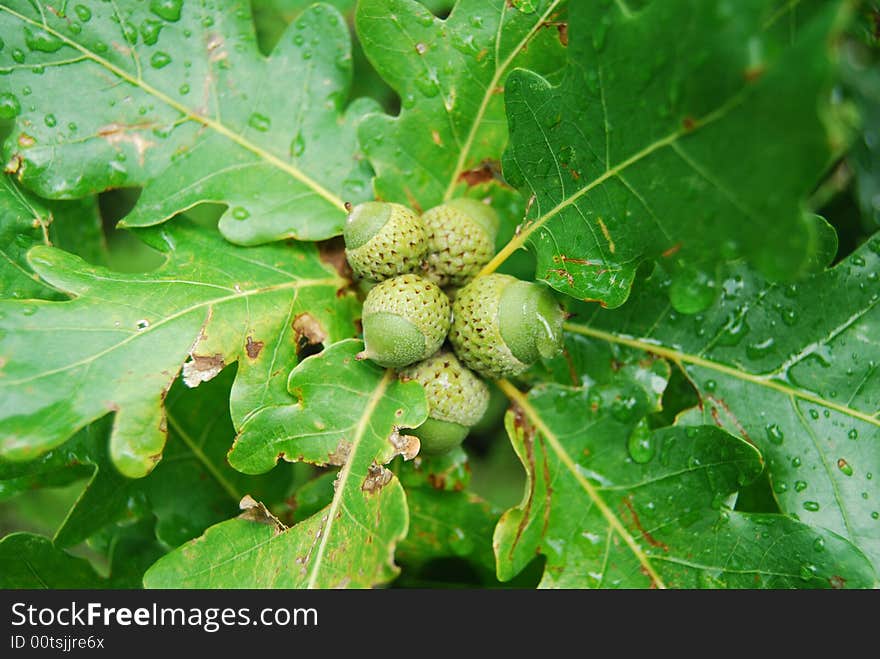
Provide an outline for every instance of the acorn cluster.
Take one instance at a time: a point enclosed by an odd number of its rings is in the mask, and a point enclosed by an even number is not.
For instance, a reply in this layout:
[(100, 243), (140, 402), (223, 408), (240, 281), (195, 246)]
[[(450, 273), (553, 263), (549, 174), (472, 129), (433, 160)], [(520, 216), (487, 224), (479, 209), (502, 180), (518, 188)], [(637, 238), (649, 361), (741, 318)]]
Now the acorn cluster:
[(429, 409), (428, 420), (412, 432), (420, 439), (422, 454), (442, 453), (458, 445), (486, 412), (491, 394), (484, 379), (519, 375), (540, 358), (553, 357), (561, 348), (564, 312), (548, 288), (501, 274), (477, 275), (493, 256), (499, 221), (494, 209), (476, 200), (461, 197), (419, 214), (399, 203), (366, 202), (351, 208), (344, 230), (347, 260), (355, 274), (371, 287), (364, 301), (362, 319), (365, 349), (361, 355), (384, 367), (397, 369), (402, 379), (415, 380), (425, 387)]

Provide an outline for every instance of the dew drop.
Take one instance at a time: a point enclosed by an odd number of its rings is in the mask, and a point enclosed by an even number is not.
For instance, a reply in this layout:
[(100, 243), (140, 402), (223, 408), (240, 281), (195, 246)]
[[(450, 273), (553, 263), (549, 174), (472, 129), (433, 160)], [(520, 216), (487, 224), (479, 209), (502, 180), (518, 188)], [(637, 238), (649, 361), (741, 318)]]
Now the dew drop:
[(779, 445), (783, 443), (784, 437), (784, 433), (777, 424), (770, 424), (766, 426), (766, 433), (769, 441), (774, 444)]
[(164, 25), (162, 22), (151, 19), (144, 19), (141, 23), (140, 28), (140, 32), (144, 42), (147, 45), (155, 45), (158, 41), (160, 32)]
[(190, 86), (187, 84), (183, 84), (179, 89), (179, 93), (182, 95), (187, 95), (190, 91)]
[(785, 324), (789, 326), (792, 326), (796, 324), (798, 320), (798, 312), (794, 309), (784, 309), (781, 313), (782, 319)]
[(815, 409), (810, 409), (809, 412), (810, 417), (814, 420), (817, 420), (819, 417), (819, 412)]
[(692, 314), (700, 312), (709, 307), (716, 297), (716, 286), (715, 279), (704, 272), (693, 268), (684, 268), (675, 275), (669, 289), (670, 302), (677, 312)]
[(32, 306), (27, 306), (23, 308), (22, 309), (22, 314), (25, 316), (31, 316), (35, 314), (36, 312), (36, 308)]
[(17, 97), (10, 93), (0, 94), (0, 119), (11, 119), (17, 116), (20, 112), (20, 105)]
[(875, 520), (880, 519), (880, 512), (875, 511), (871, 513), (871, 517)]
[(151, 56), (150, 61), (151, 66), (156, 69), (161, 69), (168, 65), (171, 61), (171, 57), (166, 53), (162, 51), (157, 51)]
[(803, 503), (803, 508), (808, 511), (815, 512), (819, 510), (821, 506), (817, 502), (813, 501), (807, 501)]
[(129, 22), (123, 22), (122, 27), (123, 33), (125, 38), (128, 43), (133, 45), (137, 43), (138, 37), (138, 31), (136, 27)]
[(802, 463), (800, 457), (796, 457), (791, 460), (791, 465), (796, 468), (800, 467)]
[(851, 466), (844, 458), (840, 458), (837, 462), (837, 466), (842, 473), (847, 476), (852, 476), (854, 472)]
[(74, 7), (74, 11), (77, 17), (83, 22), (87, 22), (91, 19), (92, 15), (91, 11), (88, 7), (81, 4), (79, 4)]
[(650, 462), (656, 453), (656, 445), (650, 428), (647, 419), (642, 419), (634, 428), (628, 439), (628, 448), (629, 454), (633, 461), (639, 464), (644, 464)]
[(249, 211), (244, 208), (240, 206), (236, 206), (238, 207), (233, 208), (232, 213), (233, 218), (237, 220), (243, 220), (247, 219), (250, 215)]
[(148, 328), (150, 326), (150, 322), (149, 321), (145, 319), (140, 319), (142, 320), (138, 320), (136, 324), (138, 331), (141, 331)]
[(820, 552), (824, 551), (825, 547), (825, 543), (824, 539), (820, 537), (815, 540), (813, 544), (813, 548), (815, 552)]
[(170, 22), (175, 22), (179, 20), (181, 15), (182, 0), (151, 0), (150, 5), (150, 11), (156, 15)]
[(303, 153), (305, 149), (305, 141), (301, 133), (297, 133), (297, 134), (292, 141), (290, 147), (290, 152), (293, 157), (300, 157)]
[(270, 119), (264, 115), (258, 113), (254, 113), (250, 115), (248, 123), (252, 128), (261, 132), (267, 132), (271, 125)]
[(800, 571), (800, 575), (803, 580), (808, 580), (814, 577), (817, 571), (816, 565), (802, 565)]
[(51, 53), (56, 52), (64, 45), (62, 40), (48, 32), (39, 28), (32, 29), (26, 26), (25, 31), (25, 42), (30, 50)]
[(777, 494), (781, 494), (787, 491), (788, 487), (787, 483), (780, 481), (774, 483), (773, 487), (773, 491), (777, 493)]
[(56, 126), (57, 122), (56, 117), (52, 114), (47, 114), (44, 118), (44, 122), (47, 127), (52, 127)]
[(10, 53), (14, 61), (20, 64), (24, 62), (25, 58), (25, 53), (20, 49), (16, 48)]
[(794, 482), (794, 487), (796, 492), (800, 492), (804, 491), (807, 487), (808, 485), (805, 481), (799, 480)]
[(849, 439), (853, 440), (857, 440), (858, 438), (858, 430), (854, 428), (852, 428), (848, 433), (847, 435)]
[(717, 384), (715, 380), (709, 379), (711, 380), (707, 380), (704, 386), (707, 392), (714, 392), (716, 388)]
[(101, 54), (105, 53), (110, 49), (105, 42), (99, 40), (94, 43), (92, 47), (95, 52)]

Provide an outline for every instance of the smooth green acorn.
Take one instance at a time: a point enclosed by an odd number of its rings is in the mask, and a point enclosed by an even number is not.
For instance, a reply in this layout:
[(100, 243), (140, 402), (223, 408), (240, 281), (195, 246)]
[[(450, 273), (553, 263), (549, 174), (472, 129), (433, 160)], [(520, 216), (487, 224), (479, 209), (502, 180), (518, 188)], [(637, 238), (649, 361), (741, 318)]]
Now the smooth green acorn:
[(493, 378), (505, 377), (520, 374), (540, 358), (551, 358), (561, 350), (563, 337), (562, 329), (565, 313), (549, 289), (540, 284), (518, 280), (510, 275), (491, 274), (476, 278), (458, 292), (453, 307), (453, 321), (449, 337), (456, 354), (467, 367), (486, 377)]
[(468, 434), (472, 426), (482, 419), (489, 403), (490, 393), (486, 383), (466, 367), (449, 350), (441, 350), (427, 359), (408, 367), (400, 372), (401, 378), (418, 381), (424, 387), (429, 408), (428, 419), (411, 433), (419, 438), (421, 445), (420, 453), (429, 455), (445, 452), (460, 444)]
[(416, 213), (401, 204), (371, 201), (359, 204), (351, 209), (344, 227), (344, 237), (347, 259), (353, 271), (362, 278), (379, 281), (405, 273), (414, 272), (421, 267), (427, 248), (427, 237), (421, 220)]
[(443, 291), (435, 284), (415, 274), (405, 274), (381, 282), (369, 291), (363, 305), (362, 320), (365, 348), (360, 356), (371, 360), (382, 366), (393, 368), (400, 368), (425, 359), (440, 348), (450, 328), (450, 303)]
[(424, 264), (424, 276), (444, 287), (449, 286), (462, 286), (475, 276), (495, 253), (495, 243), (499, 222), (496, 212), (489, 206), (473, 199), (458, 198), (426, 211), (422, 216), (427, 238), (427, 254)]

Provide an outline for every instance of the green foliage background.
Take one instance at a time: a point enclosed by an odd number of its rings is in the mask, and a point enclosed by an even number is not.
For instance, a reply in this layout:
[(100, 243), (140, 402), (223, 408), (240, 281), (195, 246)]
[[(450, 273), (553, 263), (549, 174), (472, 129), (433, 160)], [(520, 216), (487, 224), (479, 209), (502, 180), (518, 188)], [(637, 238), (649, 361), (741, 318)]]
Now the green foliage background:
[[(880, 7), (872, 1), (534, 0), (339, 0), (317, 4), (296, 0), (69, 0), (0, 0), (0, 132), (4, 169), (0, 190), (0, 584), (5, 588), (275, 587), (876, 588), (880, 571), (880, 315), (880, 76)], [(377, 197), (425, 210), (461, 194), (491, 203), (502, 219), (497, 258), (487, 267), (549, 284), (569, 311), (564, 353), (494, 387), (490, 412), (461, 448), (441, 457), (408, 459), (407, 431), (428, 415), (422, 389), (357, 359), (361, 293), (344, 266), (340, 235), (345, 205)]]

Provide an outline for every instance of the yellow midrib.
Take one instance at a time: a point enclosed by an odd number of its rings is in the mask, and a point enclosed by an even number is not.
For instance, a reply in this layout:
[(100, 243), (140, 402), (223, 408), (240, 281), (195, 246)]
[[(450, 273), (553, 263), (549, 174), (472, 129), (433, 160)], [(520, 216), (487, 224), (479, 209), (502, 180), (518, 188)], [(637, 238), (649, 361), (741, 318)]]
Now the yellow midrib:
[(356, 428), (348, 458), (340, 471), (334, 486), (334, 495), (327, 514), (327, 521), (322, 530), (321, 540), (314, 560), (312, 564), (306, 588), (311, 589), (316, 588), (324, 553), (329, 540), (342, 499), (345, 494), (347, 482), (351, 474), (351, 466), (355, 459), (373, 414), (376, 408), (383, 397), (393, 377), (393, 371), (387, 368), (383, 377), (371, 395)]
[[(545, 12), (516, 46), (511, 51), (501, 64), (496, 66), (494, 74), (485, 92), (461, 150), (443, 198), (444, 202), (453, 198), (459, 177), (463, 171), (483, 118), (496, 88), (512, 62), (560, 3), (562, 0), (554, 0)], [(507, 7), (507, 2), (502, 7), (502, 14), (495, 40), (499, 40)]]
[[(341, 285), (341, 280), (333, 278), (316, 280), (295, 280), (262, 288), (249, 290), (221, 297), (208, 299), (186, 307), (156, 322), (95, 354), (63, 366), (13, 381), (2, 381), (3, 387), (20, 385), (31, 381), (40, 379), (82, 366), (92, 362), (151, 332), (198, 309), (224, 303), (233, 300), (241, 299), (287, 289), (296, 289), (311, 286)], [(164, 283), (158, 279), (157, 284)], [(57, 304), (52, 302), (45, 302), (49, 304)]]
[(652, 581), (655, 587), (662, 589), (666, 587), (645, 553), (619, 519), (601, 497), (596, 489), (579, 471), (575, 462), (562, 445), (558, 437), (544, 422), (542, 418), (530, 403), (527, 397), (507, 380), (501, 380), (496, 383), (509, 399), (515, 403), (524, 412), (550, 445), (554, 452), (581, 487), (605, 519), (608, 524), (621, 538), (634, 555)]
[(809, 392), (793, 388), (771, 376), (760, 376), (688, 353), (639, 339), (612, 333), (586, 326), (573, 323), (565, 323), (563, 328), (567, 331), (612, 343), (623, 345), (643, 351), (652, 353), (678, 364), (684, 363), (714, 371), (758, 386), (777, 391), (786, 395), (819, 405), (858, 419), (875, 426), (880, 426), (880, 420), (871, 415), (831, 401)]
[(253, 143), (213, 118), (198, 114), (141, 79), (133, 77), (126, 71), (49, 26), (34, 20), (0, 4), (0, 9), (24, 22), (47, 32), (133, 86), (137, 87), (188, 118), (209, 128), (279, 169), (283, 171), (313, 191), (342, 212), (346, 211), (344, 203), (341, 199), (296, 167)]

